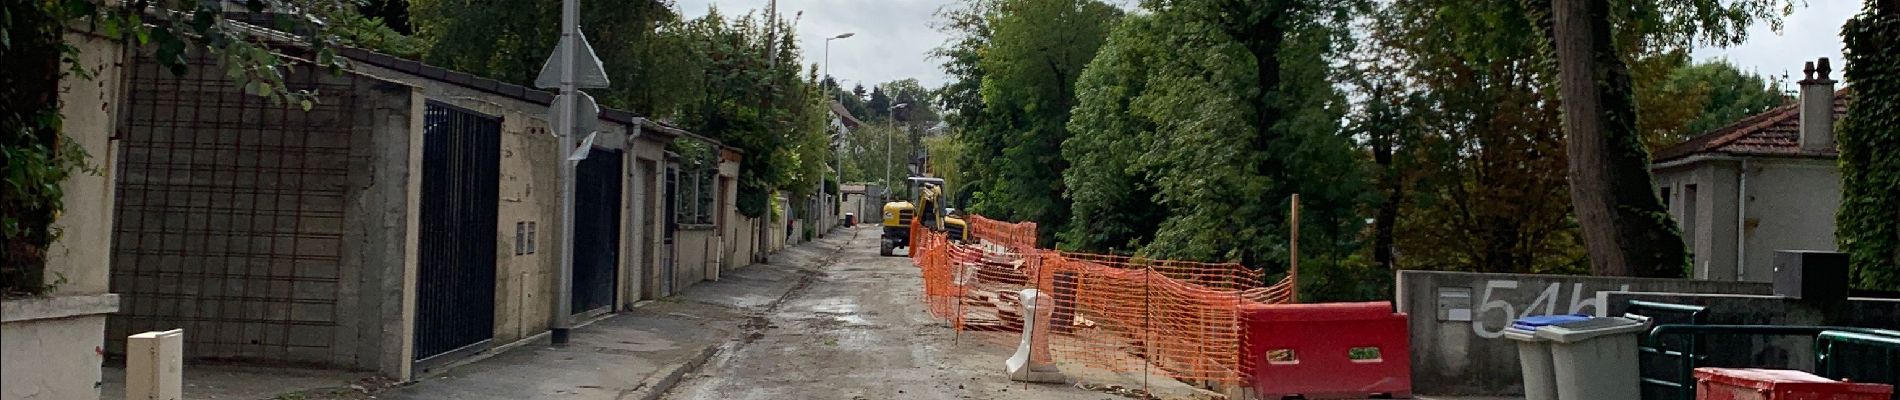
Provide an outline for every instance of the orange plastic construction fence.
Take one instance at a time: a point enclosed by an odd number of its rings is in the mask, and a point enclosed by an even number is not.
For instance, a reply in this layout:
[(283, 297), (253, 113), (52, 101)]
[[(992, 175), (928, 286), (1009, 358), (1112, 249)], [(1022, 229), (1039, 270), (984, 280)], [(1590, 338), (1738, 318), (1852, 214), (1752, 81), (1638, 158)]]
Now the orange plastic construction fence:
[[(1240, 310), (1247, 305), (1291, 303), (1296, 277), (1291, 275), (1269, 286), (1261, 272), (1233, 263), (1206, 263), (1067, 252), (1037, 248), (1034, 223), (1007, 223), (976, 216), (969, 219), (975, 243), (953, 243), (940, 234), (921, 229), (914, 243), (914, 261), (922, 269), (928, 310), (958, 330), (1020, 332), (1023, 325), (1018, 291), (1033, 287), (1055, 299), (1050, 342), (1059, 363), (1076, 363), (1116, 371), (1147, 371), (1193, 381), (1242, 383), (1241, 363), (1243, 331)], [(1015, 341), (1014, 335), (996, 335), (998, 340)]]

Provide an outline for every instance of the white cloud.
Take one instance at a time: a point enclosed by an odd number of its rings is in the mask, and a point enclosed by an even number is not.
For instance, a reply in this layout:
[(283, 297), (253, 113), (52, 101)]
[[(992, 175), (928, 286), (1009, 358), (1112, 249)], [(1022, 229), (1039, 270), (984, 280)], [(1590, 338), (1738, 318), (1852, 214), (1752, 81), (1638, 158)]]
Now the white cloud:
[(1693, 54), (1697, 60), (1727, 59), (1744, 71), (1755, 72), (1765, 76), (1790, 77), (1789, 82), (1801, 80), (1803, 63), (1823, 57), (1829, 58), (1835, 72), (1834, 78), (1839, 79), (1844, 63), (1842, 56), (1844, 44), (1839, 34), (1841, 26), (1861, 9), (1860, 1), (1830, 0), (1817, 0), (1796, 8), (1793, 13), (1784, 19), (1784, 30), (1779, 33), (1773, 32), (1766, 23), (1757, 24), (1748, 30), (1748, 38), (1743, 44), (1729, 48), (1698, 48)]
[[(949, 38), (932, 27), (937, 9), (954, 4), (956, 0), (783, 0), (778, 2), (779, 11), (788, 16), (804, 11), (798, 27), (799, 45), (804, 52), (806, 64), (818, 64), (822, 70), (825, 59), (825, 38), (848, 32), (857, 33), (854, 37), (832, 41), (830, 73), (849, 85), (859, 83), (866, 85), (914, 77), (927, 87), (939, 87), (949, 79), (939, 67), (940, 61), (930, 58), (930, 52)], [(1765, 23), (1750, 27), (1747, 42), (1731, 48), (1699, 48), (1692, 53), (1698, 61), (1725, 58), (1744, 70), (1772, 76), (1787, 75), (1798, 81), (1802, 63), (1821, 57), (1831, 58), (1838, 72), (1842, 67), (1842, 42), (1839, 36), (1840, 25), (1861, 9), (1860, 1), (1818, 0), (1799, 6), (1784, 21), (1784, 30), (1776, 34)], [(708, 6), (715, 5), (728, 16), (764, 10), (769, 0), (677, 0), (677, 6), (686, 19), (705, 15)]]
[[(929, 57), (931, 51), (945, 42), (948, 36), (933, 29), (934, 13), (941, 7), (954, 3), (950, 0), (780, 0), (777, 5), (779, 12), (789, 17), (803, 10), (797, 29), (798, 42), (807, 65), (817, 64), (823, 71), (825, 59), (825, 38), (848, 32), (857, 34), (853, 37), (831, 41), (830, 74), (843, 81), (845, 86), (863, 82), (866, 86), (899, 79), (916, 78), (926, 87), (939, 87), (949, 79), (939, 68), (940, 62)], [(696, 18), (705, 14), (709, 5), (717, 6), (722, 14), (733, 16), (755, 11), (762, 13), (767, 6), (768, 0), (678, 0), (677, 5), (685, 18)]]

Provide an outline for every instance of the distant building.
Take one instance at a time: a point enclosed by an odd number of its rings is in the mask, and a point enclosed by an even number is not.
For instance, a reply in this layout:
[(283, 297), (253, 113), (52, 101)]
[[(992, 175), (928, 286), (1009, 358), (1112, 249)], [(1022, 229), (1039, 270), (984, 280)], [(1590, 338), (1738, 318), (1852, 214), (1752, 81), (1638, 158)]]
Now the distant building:
[(1809, 64), (1800, 86), (1800, 101), (1755, 115), (1655, 152), (1651, 169), (1659, 184), (1658, 193), (1681, 230), (1694, 262), (1694, 278), (1723, 281), (1771, 281), (1774, 250), (1836, 250), (1835, 216), (1839, 206), (1841, 189), (1833, 122), (1845, 112), (1846, 89), (1836, 90), (1826, 58)]

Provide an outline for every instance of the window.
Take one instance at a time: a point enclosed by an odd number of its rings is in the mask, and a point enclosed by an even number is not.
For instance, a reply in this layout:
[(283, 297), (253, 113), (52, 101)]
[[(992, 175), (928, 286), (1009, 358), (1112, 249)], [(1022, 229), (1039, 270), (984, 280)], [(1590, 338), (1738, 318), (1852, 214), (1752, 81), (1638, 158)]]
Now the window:
[(680, 224), (690, 229), (710, 227), (717, 222), (718, 160), (711, 144), (694, 141), (674, 142), (679, 165), (676, 176), (675, 207), (675, 215)]
[(537, 231), (536, 222), (531, 221), (526, 223), (526, 254), (535, 254), (537, 246)]

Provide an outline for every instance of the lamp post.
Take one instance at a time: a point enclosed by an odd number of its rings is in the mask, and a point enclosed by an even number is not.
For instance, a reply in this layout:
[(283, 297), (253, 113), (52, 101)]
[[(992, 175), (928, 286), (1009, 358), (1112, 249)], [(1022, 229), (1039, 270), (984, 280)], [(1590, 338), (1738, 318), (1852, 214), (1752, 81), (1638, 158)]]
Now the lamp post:
[[(851, 37), (856, 33), (848, 32), (832, 37), (826, 38), (824, 55), (825, 69), (825, 78), (832, 81), (837, 92), (837, 100), (841, 105), (842, 91), (841, 83), (829, 74), (829, 45), (832, 40), (843, 39)], [(834, 146), (834, 158), (836, 158), (836, 169), (837, 183), (840, 187), (838, 195), (840, 202), (842, 198), (842, 157)], [(819, 200), (822, 207), (832, 205), (825, 201), (825, 189), (821, 178), (818, 187)], [(822, 209), (818, 211), (822, 215), (834, 211), (836, 207), (826, 207), (830, 210)], [(837, 142), (836, 138), (830, 138), (829, 144), (835, 145)], [(835, 212), (831, 219), (835, 225), (836, 217)]]
[(910, 103), (898, 103), (890, 106), (887, 113), (889, 117), (888, 121), (891, 128), (891, 135), (887, 137), (887, 143), (885, 176), (884, 179), (887, 193), (894, 189), (894, 185), (891, 185), (891, 155), (893, 151), (892, 146), (893, 137), (896, 135), (895, 110), (906, 108)]

